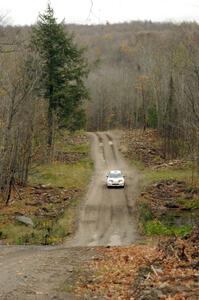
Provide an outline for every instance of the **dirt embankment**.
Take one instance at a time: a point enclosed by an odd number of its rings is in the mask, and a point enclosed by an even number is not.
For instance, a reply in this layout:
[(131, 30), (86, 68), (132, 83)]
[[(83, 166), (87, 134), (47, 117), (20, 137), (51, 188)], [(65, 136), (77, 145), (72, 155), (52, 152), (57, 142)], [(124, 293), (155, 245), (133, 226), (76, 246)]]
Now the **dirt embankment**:
[(148, 235), (171, 235), (175, 234), (183, 236), (191, 232), (192, 228), (198, 224), (199, 214), (199, 190), (197, 173), (194, 178), (194, 173), (190, 165), (190, 162), (183, 159), (167, 160), (164, 155), (164, 151), (163, 142), (157, 131), (152, 129), (144, 131), (138, 130), (124, 132), (121, 141), (121, 150), (129, 160), (138, 165), (141, 169), (144, 178), (143, 183), (145, 187), (137, 202), (140, 213), (140, 227), (143, 232)]
[(199, 227), (192, 232), (192, 234), (183, 239), (174, 237), (159, 243), (157, 250), (159, 253), (154, 261), (146, 267), (140, 269), (139, 274), (134, 284), (133, 291), (134, 289), (134, 299), (144, 299), (151, 300), (155, 299), (188, 300), (197, 300), (199, 297)]
[(162, 139), (158, 133), (158, 131), (153, 129), (147, 129), (144, 131), (141, 129), (137, 129), (133, 130), (128, 130), (124, 132), (121, 138), (121, 151), (126, 158), (135, 161), (140, 161), (144, 167), (149, 167), (154, 170), (182, 168), (186, 166), (187, 162), (183, 159), (170, 159), (166, 158), (164, 148), (164, 144)]

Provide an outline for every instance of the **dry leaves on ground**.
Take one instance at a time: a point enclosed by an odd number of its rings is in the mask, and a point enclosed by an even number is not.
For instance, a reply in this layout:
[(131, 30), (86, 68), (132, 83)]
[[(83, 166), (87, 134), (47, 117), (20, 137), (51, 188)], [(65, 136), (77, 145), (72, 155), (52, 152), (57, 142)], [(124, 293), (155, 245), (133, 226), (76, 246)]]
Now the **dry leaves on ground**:
[(191, 300), (195, 300), (199, 299), (199, 228), (196, 228), (190, 236), (185, 239), (173, 238), (167, 240), (159, 243), (158, 250), (162, 253), (162, 257), (160, 257), (154, 262), (148, 275), (144, 274), (140, 274), (134, 287), (134, 293), (135, 299), (144, 299), (151, 300), (155, 299), (180, 300), (186, 299)]
[(89, 264), (90, 277), (77, 283), (76, 291), (81, 294), (89, 294), (89, 293), (102, 296), (106, 299), (134, 299), (132, 293), (132, 286), (135, 279), (141, 266), (148, 265), (155, 259), (159, 256), (159, 252), (152, 247), (141, 245), (134, 245), (129, 247), (120, 247), (102, 248), (98, 248), (97, 251), (100, 256), (100, 259), (98, 256), (92, 260)]
[(175, 237), (161, 241), (157, 247), (145, 245), (134, 245), (127, 247), (104, 247), (96, 248), (96, 256), (92, 258), (90, 262), (87, 262), (84, 267), (86, 271), (86, 276), (81, 274), (76, 283), (76, 292), (80, 294), (103, 297), (103, 299), (132, 300), (154, 300), (158, 299), (163, 300), (199, 300), (199, 228), (196, 228), (194, 232), (186, 238), (182, 239)]

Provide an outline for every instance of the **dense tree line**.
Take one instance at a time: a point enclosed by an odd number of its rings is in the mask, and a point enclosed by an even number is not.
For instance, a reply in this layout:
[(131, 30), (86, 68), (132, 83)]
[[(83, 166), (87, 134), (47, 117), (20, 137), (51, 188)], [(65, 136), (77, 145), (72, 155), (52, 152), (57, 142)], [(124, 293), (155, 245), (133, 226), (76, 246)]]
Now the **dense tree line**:
[[(102, 130), (114, 128), (140, 128), (144, 130), (148, 127), (157, 128), (164, 139), (164, 153), (166, 158), (174, 158), (180, 156), (186, 156), (195, 162), (199, 171), (199, 44), (199, 27), (197, 23), (183, 24), (140, 22), (133, 22), (129, 24), (121, 24), (81, 28), (73, 26), (79, 40), (89, 45), (89, 59), (91, 71), (87, 82), (91, 95), (91, 100), (87, 106), (88, 130)], [(77, 35), (80, 30), (81, 36)]]

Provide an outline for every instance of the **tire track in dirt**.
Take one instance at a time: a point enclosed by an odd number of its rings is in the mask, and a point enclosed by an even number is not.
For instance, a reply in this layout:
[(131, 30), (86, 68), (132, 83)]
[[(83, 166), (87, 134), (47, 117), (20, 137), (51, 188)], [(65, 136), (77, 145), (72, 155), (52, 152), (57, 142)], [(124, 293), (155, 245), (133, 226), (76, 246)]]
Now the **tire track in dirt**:
[[(124, 188), (124, 193), (127, 209), (128, 207), (128, 212), (129, 216), (132, 216), (133, 212), (132, 205), (131, 207), (128, 193), (128, 185), (127, 184), (125, 190)], [(116, 161), (117, 161), (117, 154), (116, 154), (117, 152), (115, 146), (114, 142), (113, 144), (113, 139), (109, 133), (106, 133), (106, 135), (108, 138), (110, 142), (110, 146), (112, 147), (113, 154)]]
[(106, 164), (107, 166), (107, 162), (105, 156), (105, 152), (104, 147), (103, 140), (99, 133), (96, 133), (97, 138), (98, 138), (100, 149), (101, 149), (104, 161)]
[[(127, 215), (127, 211), (128, 209), (128, 213), (129, 221), (132, 216), (130, 215), (130, 211), (128, 203), (128, 192), (127, 194), (128, 185), (126, 185), (126, 187), (121, 191), (112, 191), (112, 196), (117, 197), (119, 196), (121, 202), (119, 206), (115, 205), (115, 200), (114, 198), (112, 199), (111, 212), (114, 217), (112, 223), (112, 230), (117, 227), (117, 220), (121, 219), (120, 218), (119, 215), (120, 215), (122, 211), (124, 215)], [(105, 133), (106, 137), (108, 140), (110, 154), (109, 155), (110, 162), (112, 157), (112, 162), (111, 169), (121, 169), (124, 173), (126, 168), (122, 162), (120, 155), (121, 154), (117, 151), (115, 142), (113, 138), (109, 133)], [(125, 229), (122, 234), (120, 232), (120, 241), (124, 240), (127, 236)], [(117, 193), (118, 195), (113, 195)], [(128, 219), (127, 217), (126, 220)], [(117, 231), (116, 234), (117, 236)]]
[(108, 142), (112, 150), (113, 156), (113, 157), (115, 160), (115, 162), (117, 162), (117, 158), (116, 153), (115, 146), (113, 142), (113, 138), (109, 135), (111, 134), (106, 133), (107, 139), (108, 137)]
[[(106, 132), (99, 132), (92, 135), (92, 141), (93, 155), (95, 163), (95, 174), (84, 203), (81, 209), (80, 216), (79, 227), (76, 235), (71, 245), (85, 246), (106, 245), (127, 245), (132, 243), (137, 238), (135, 217), (132, 215), (134, 202), (133, 196), (134, 192), (133, 191), (136, 187), (134, 180), (136, 177), (136, 173), (131, 169), (128, 166), (119, 153), (115, 137), (111, 134)], [(108, 189), (105, 184), (106, 174), (111, 169), (121, 169), (124, 173), (128, 173), (127, 182), (127, 186), (123, 189)]]

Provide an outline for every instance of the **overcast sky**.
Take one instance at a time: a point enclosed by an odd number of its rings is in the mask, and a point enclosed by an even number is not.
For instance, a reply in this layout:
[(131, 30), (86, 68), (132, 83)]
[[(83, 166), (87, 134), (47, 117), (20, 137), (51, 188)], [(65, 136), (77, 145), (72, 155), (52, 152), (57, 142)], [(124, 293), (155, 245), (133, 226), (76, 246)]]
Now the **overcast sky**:
[[(97, 24), (107, 22), (107, 21), (111, 23), (135, 20), (169, 21), (199, 21), (199, 0), (168, 0), (164, 1), (158, 0), (51, 0), (51, 6), (54, 8), (56, 17), (60, 20), (65, 19), (66, 24), (67, 23)], [(0, 14), (7, 14), (9, 18), (9, 23), (16, 25), (32, 24), (36, 22), (38, 13), (44, 11), (47, 5), (48, 0), (0, 0)], [(93, 2), (92, 10), (90, 13), (91, 4)]]

